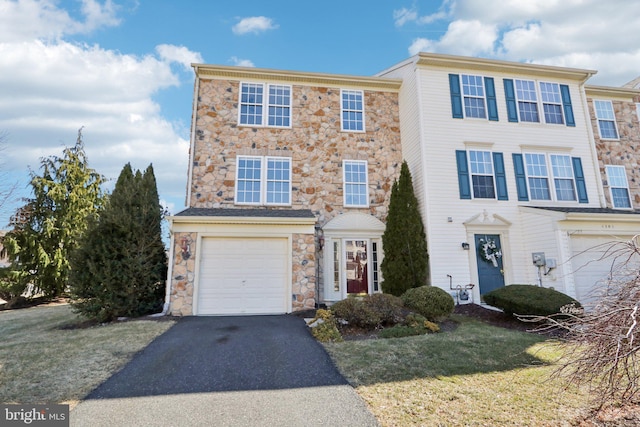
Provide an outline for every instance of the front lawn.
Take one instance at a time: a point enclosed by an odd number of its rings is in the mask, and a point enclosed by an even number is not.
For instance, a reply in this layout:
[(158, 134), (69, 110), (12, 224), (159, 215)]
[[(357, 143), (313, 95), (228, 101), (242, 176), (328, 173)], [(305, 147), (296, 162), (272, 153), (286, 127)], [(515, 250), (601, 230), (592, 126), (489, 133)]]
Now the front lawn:
[(345, 377), (353, 384), (383, 426), (421, 425), (426, 426), (528, 426), (567, 425), (589, 409), (589, 399), (586, 392), (574, 389), (563, 391), (560, 383), (548, 380), (552, 362), (560, 355), (558, 346), (543, 336), (495, 327), (461, 316), (453, 316), (460, 324), (456, 331), (403, 338), (351, 341), (323, 344)]
[(68, 305), (38, 307), (16, 310), (0, 311), (0, 403), (65, 403), (73, 406), (89, 392), (112, 375), (150, 342), (173, 325), (173, 321), (138, 320), (79, 328), (82, 320), (72, 312)]

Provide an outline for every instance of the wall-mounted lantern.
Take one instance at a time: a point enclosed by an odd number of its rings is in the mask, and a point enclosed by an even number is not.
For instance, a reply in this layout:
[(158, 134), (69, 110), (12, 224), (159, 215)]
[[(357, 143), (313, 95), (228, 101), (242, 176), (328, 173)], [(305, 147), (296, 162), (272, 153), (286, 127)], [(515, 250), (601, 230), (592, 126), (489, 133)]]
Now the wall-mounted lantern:
[(187, 237), (183, 237), (181, 240), (180, 244), (182, 257), (186, 260), (190, 258), (191, 255), (190, 250), (190, 245), (189, 240)]
[(469, 243), (465, 242), (462, 242), (461, 246), (463, 249), (464, 250), (469, 250), (470, 248), (470, 247)]

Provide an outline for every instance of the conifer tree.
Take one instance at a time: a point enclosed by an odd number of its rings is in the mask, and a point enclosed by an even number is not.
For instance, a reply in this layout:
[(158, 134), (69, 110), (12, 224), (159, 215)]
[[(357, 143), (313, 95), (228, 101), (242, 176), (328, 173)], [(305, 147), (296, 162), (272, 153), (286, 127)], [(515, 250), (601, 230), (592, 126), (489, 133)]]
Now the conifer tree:
[(411, 288), (427, 285), (428, 271), (428, 257), (426, 239), (417, 199), (414, 193), (411, 175), (406, 160), (402, 165), (399, 180), (393, 183), (385, 232), (382, 237), (384, 257), (381, 267), (383, 278), (382, 288), (384, 292), (400, 296), (407, 290)]
[(79, 248), (72, 257), (72, 272), (70, 278), (73, 308), (86, 316), (105, 322), (120, 317), (134, 317), (157, 311), (161, 308), (166, 272), (167, 259), (161, 237), (162, 210), (159, 203), (155, 177), (150, 165), (143, 175), (139, 170), (135, 174), (128, 163), (123, 169), (104, 209), (97, 220), (91, 224)]
[(13, 230), (5, 236), (4, 241), (9, 257), (12, 262), (11, 269), (16, 272), (15, 277), (23, 289), (29, 284), (35, 294), (40, 293), (49, 298), (57, 297), (65, 292), (70, 268), (70, 255), (75, 248), (87, 227), (88, 219), (97, 214), (101, 208), (103, 201), (103, 193), (100, 187), (105, 179), (93, 169), (89, 168), (80, 128), (75, 146), (64, 148), (62, 157), (52, 156), (41, 159), (41, 176), (32, 171), (30, 184), (32, 188), (33, 198), (24, 200), (28, 203), (19, 209), (12, 219)]

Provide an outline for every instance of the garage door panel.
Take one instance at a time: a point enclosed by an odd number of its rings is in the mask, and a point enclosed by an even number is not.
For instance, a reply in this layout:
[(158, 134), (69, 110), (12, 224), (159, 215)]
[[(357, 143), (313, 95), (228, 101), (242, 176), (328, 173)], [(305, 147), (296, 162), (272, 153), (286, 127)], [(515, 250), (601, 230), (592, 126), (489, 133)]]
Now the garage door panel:
[(288, 287), (287, 282), (289, 264), (288, 259), (288, 240), (283, 238), (212, 238), (202, 238), (198, 298), (198, 314), (270, 314), (286, 312)]
[(623, 242), (631, 240), (632, 236), (623, 236), (615, 239), (608, 236), (573, 236), (571, 241), (573, 252), (571, 262), (576, 290), (577, 299), (584, 305), (592, 305), (597, 302), (598, 294), (611, 278), (613, 272), (615, 279), (624, 279), (623, 264), (628, 260), (630, 269), (637, 269), (640, 263), (637, 255), (629, 259), (621, 243), (615, 244), (616, 242)]

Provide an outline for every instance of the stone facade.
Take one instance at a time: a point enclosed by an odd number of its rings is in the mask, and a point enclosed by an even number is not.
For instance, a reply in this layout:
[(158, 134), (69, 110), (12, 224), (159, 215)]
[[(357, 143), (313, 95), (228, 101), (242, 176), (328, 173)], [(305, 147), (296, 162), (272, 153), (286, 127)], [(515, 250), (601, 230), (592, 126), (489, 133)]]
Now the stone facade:
[[(398, 176), (402, 162), (398, 102), (399, 81), (391, 79), (364, 78), (362, 86), (352, 77), (344, 79), (328, 77), (332, 84), (320, 84), (328, 78), (296, 73), (290, 81), (280, 75), (276, 83), (291, 85), (292, 106), (290, 128), (238, 126), (239, 87), (248, 72), (252, 75), (249, 81), (260, 81), (261, 70), (243, 71), (234, 76), (236, 67), (214, 67), (220, 74), (214, 78), (202, 77), (197, 69), (197, 100), (194, 111), (188, 204), (190, 208), (256, 209), (255, 206), (235, 205), (236, 155), (280, 156), (292, 158), (291, 207), (268, 207), (268, 209), (311, 210), (316, 217), (316, 231), (337, 215), (350, 212), (365, 213), (385, 222), (392, 184)], [(318, 276), (322, 263), (318, 235), (294, 233), (292, 237), (292, 311), (313, 308), (318, 301)], [(171, 315), (192, 315), (197, 233), (174, 233), (174, 257), (171, 275)], [(369, 207), (364, 209), (344, 208), (342, 160), (364, 160), (368, 162)], [(347, 82), (345, 89), (362, 90), (364, 95), (365, 132), (341, 132), (340, 102), (341, 86), (335, 80)], [(191, 241), (191, 256), (188, 260), (181, 257), (180, 240), (185, 236)], [(264, 82), (274, 82), (270, 75)], [(384, 82), (378, 87), (377, 80)]]
[[(626, 101), (611, 99), (615, 115), (619, 136), (618, 140), (603, 139), (599, 137), (598, 123), (595, 112), (592, 98), (588, 99), (589, 111), (601, 175), (604, 186), (607, 207), (613, 207), (610, 195), (605, 168), (606, 165), (624, 166), (627, 174), (632, 207), (636, 209), (640, 207), (640, 125), (635, 102), (639, 102), (637, 96), (636, 99), (630, 98)], [(606, 100), (606, 94), (602, 94), (597, 98)]]
[(239, 81), (221, 80), (201, 80), (196, 118), (196, 134), (190, 206), (207, 208), (220, 207), (234, 208), (235, 164), (237, 155), (287, 156), (293, 159), (292, 206), (283, 209), (309, 209), (317, 213), (320, 226), (343, 211), (342, 160), (368, 160), (370, 206), (366, 211), (383, 221), (386, 217), (391, 186), (398, 175), (401, 160), (398, 101), (398, 93), (364, 91), (366, 133), (341, 132), (340, 115), (340, 88), (292, 85), (292, 124), (291, 129), (238, 126), (238, 113)]

